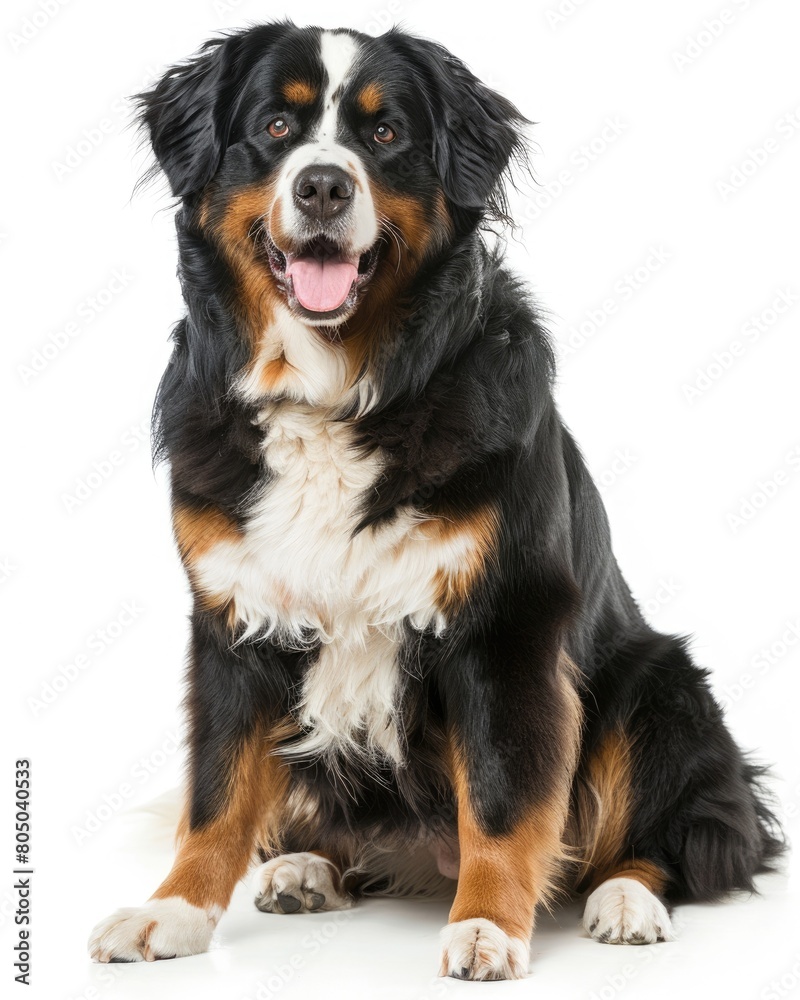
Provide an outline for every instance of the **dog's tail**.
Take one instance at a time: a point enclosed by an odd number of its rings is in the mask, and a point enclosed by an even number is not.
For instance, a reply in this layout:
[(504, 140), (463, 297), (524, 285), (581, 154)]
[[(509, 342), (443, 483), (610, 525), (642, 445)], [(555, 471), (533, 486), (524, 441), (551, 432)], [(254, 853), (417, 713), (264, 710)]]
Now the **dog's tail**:
[(174, 848), (179, 836), (181, 821), (185, 813), (186, 791), (183, 786), (176, 786), (168, 791), (130, 809), (126, 814), (126, 818), (136, 825), (139, 839), (151, 848)]

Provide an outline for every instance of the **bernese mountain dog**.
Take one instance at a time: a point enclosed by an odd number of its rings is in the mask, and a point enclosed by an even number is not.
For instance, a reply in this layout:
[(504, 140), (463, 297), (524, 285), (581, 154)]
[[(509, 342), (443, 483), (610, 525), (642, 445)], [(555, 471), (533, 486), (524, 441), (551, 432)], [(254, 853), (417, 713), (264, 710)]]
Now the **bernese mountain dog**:
[(173, 530), (194, 596), (188, 673), (189, 787), (174, 866), (147, 903), (118, 911), (94, 928), (89, 951), (100, 962), (152, 960), (204, 952), (237, 883), (257, 861), (257, 909), (275, 915), (347, 908), (362, 895), (436, 894), (450, 884), (455, 898), (441, 938), (441, 973), (464, 980), (525, 977), (535, 913), (564, 891), (586, 894), (584, 931), (601, 943), (636, 944), (671, 939), (670, 905), (750, 889), (784, 846), (762, 784), (763, 771), (740, 751), (684, 639), (656, 632), (646, 623), (614, 560), (604, 505), (553, 399), (554, 355), (536, 308), (489, 231), (509, 219), (504, 187), (513, 163), (525, 160), (525, 117), (442, 46), (395, 29), (379, 37), (279, 22), (216, 38), (138, 97), (141, 122), (176, 199), (180, 276), (186, 307), (156, 402), (156, 454), (170, 463)]

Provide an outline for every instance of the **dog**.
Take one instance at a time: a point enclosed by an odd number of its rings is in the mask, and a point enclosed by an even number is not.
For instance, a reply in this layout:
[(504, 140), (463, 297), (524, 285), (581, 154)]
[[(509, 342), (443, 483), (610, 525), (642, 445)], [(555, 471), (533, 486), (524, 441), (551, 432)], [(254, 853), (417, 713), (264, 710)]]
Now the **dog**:
[(538, 311), (488, 231), (509, 220), (505, 188), (513, 164), (525, 162), (525, 117), (442, 46), (395, 29), (379, 37), (279, 22), (216, 38), (138, 98), (141, 121), (174, 197), (185, 316), (173, 330), (174, 351), (157, 393), (155, 449), (170, 464), (173, 532), (194, 596), (188, 673), (189, 791), (173, 868), (147, 903), (119, 911), (94, 928), (89, 951), (97, 962), (153, 960), (204, 952), (236, 885), (256, 860), (257, 909), (286, 914), (347, 908), (361, 895), (432, 895), (456, 889), (448, 923), (441, 933), (441, 974), (474, 981), (525, 977), (535, 912), (567, 891), (586, 895), (584, 930), (599, 942), (630, 945), (671, 939), (671, 904), (754, 889), (754, 874), (771, 868), (784, 846), (758, 767), (736, 745), (684, 638), (656, 633), (644, 620), (613, 557), (604, 505), (553, 399), (554, 355)]

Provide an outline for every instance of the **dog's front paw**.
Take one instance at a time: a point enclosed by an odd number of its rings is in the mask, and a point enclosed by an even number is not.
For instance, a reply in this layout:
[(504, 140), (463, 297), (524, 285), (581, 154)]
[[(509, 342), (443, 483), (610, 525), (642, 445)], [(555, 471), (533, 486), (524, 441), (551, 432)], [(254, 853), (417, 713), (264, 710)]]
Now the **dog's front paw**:
[(524, 978), (528, 974), (529, 956), (529, 942), (510, 936), (494, 923), (484, 918), (474, 918), (449, 924), (441, 931), (442, 961), (440, 975), (467, 980), (500, 980)]
[(590, 896), (587, 902), (583, 920), (585, 929), (595, 939), (602, 943), (617, 944), (645, 944), (671, 940), (672, 934), (669, 915), (664, 905), (647, 887), (637, 880), (618, 876), (602, 883)]
[(258, 890), (255, 901), (257, 908), (265, 912), (287, 914), (340, 909), (352, 906), (352, 899), (344, 890), (338, 868), (330, 861), (319, 855), (309, 852), (280, 855), (261, 865), (257, 871)]
[(180, 897), (151, 900), (143, 906), (121, 909), (96, 925), (89, 939), (89, 949), (92, 959), (100, 963), (151, 961), (187, 956), (204, 952), (208, 949), (216, 920), (204, 910), (190, 904)]

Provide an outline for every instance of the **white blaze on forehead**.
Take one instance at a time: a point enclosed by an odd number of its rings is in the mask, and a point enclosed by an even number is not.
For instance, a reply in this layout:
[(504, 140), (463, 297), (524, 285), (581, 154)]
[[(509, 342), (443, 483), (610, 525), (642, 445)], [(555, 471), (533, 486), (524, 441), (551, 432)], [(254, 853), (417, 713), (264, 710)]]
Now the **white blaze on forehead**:
[(337, 96), (355, 65), (358, 54), (358, 47), (354, 38), (348, 34), (325, 31), (321, 37), (321, 60), (327, 75), (327, 84), (323, 104), (323, 114), (318, 128), (317, 137), (319, 141), (335, 137), (339, 100)]
[(324, 96), (322, 115), (310, 136), (293, 150), (284, 163), (276, 187), (277, 196), (283, 206), (282, 216), (284, 228), (296, 238), (301, 239), (307, 222), (298, 212), (293, 200), (294, 184), (301, 170), (312, 164), (328, 164), (341, 167), (353, 176), (356, 182), (352, 207), (348, 215), (350, 248), (355, 252), (363, 252), (373, 245), (378, 236), (379, 228), (368, 177), (362, 159), (356, 152), (337, 142), (341, 92), (358, 65), (359, 44), (350, 34), (324, 31), (320, 43), (320, 57), (327, 79)]

